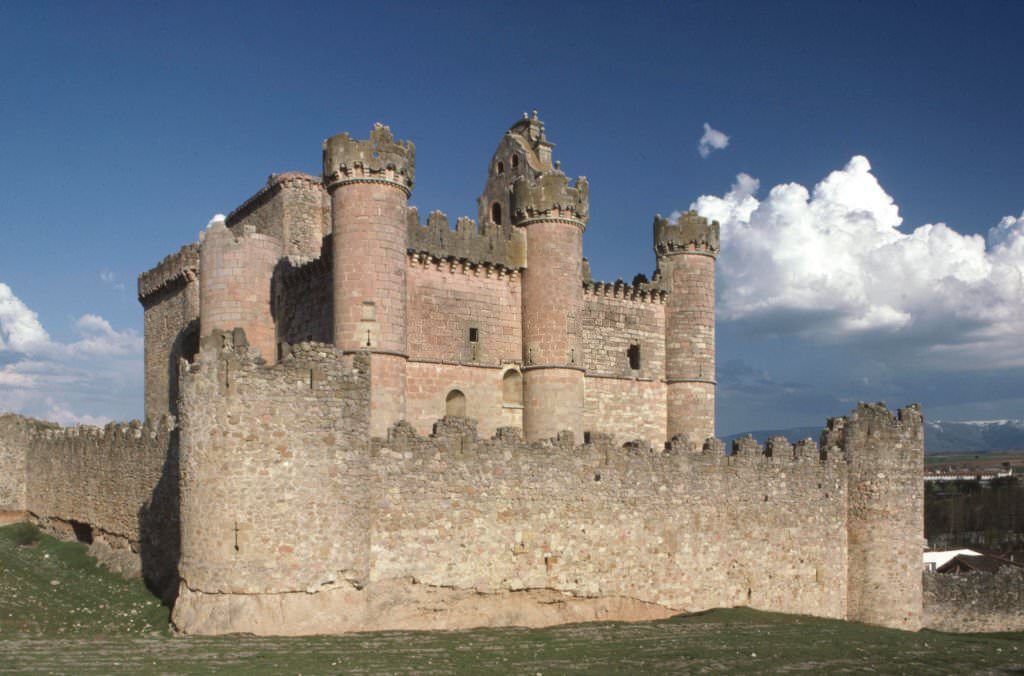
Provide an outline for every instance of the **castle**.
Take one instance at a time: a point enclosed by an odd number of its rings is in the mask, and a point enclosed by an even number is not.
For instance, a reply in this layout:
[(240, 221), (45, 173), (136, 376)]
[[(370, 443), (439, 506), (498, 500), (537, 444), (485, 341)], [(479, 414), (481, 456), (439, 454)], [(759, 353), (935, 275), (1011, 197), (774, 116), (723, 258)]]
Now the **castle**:
[(306, 633), (642, 618), (730, 605), (830, 616), (916, 630), (921, 621), (922, 418), (915, 406), (891, 414), (881, 405), (861, 405), (850, 417), (830, 419), (820, 443), (740, 440), (729, 456), (715, 437), (714, 266), (719, 247), (718, 225), (691, 213), (654, 221), (655, 274), (629, 284), (593, 282), (581, 246), (590, 204), (586, 178), (570, 181), (554, 160), (543, 124), (534, 113), (507, 130), (490, 161), (476, 221), (431, 213), (424, 224), (408, 202), (415, 178), (415, 148), (378, 124), (364, 141), (342, 133), (323, 142), (323, 176), (281, 173), (232, 213), (138, 279), (145, 313), (145, 424), (66, 429), (10, 415), (0, 421), (0, 509), (23, 510), (45, 526), (138, 553), (146, 579), (176, 596), (172, 621), (183, 632)]

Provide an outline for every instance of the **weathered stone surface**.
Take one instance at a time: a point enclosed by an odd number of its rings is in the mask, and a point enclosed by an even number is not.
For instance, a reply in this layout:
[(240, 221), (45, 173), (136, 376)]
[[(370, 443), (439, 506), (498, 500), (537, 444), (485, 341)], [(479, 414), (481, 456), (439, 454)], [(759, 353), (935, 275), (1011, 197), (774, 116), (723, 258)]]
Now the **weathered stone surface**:
[[(21, 511), (44, 530), (68, 539), (85, 539), (94, 543), (99, 551), (109, 552), (108, 561), (117, 560), (116, 569), (142, 572), (157, 591), (173, 592), (177, 585), (175, 569), (179, 555), (178, 522), (178, 460), (177, 433), (171, 419), (108, 425), (103, 428), (80, 426), (68, 428), (14, 416), (0, 416), (0, 463), (6, 464), (13, 456), (23, 462)], [(18, 509), (17, 505), (0, 504), (0, 510)], [(6, 474), (0, 471), (0, 489)]]
[(233, 231), (240, 231), (244, 225), (253, 226), (258, 233), (269, 235), (283, 242), (283, 255), (313, 257), (319, 255), (322, 238), (331, 232), (330, 209), (328, 195), (320, 178), (297, 172), (272, 174), (263, 188), (228, 215), (225, 221), (226, 226)]
[(390, 580), (370, 583), (365, 589), (337, 588), (313, 594), (303, 592), (272, 595), (208, 595), (184, 589), (179, 594), (175, 609), (175, 624), (184, 633), (206, 634), (249, 633), (260, 635), (300, 635), (362, 631), (422, 630), (451, 630), (485, 626), (541, 627), (559, 624), (598, 621), (639, 621), (665, 618), (673, 614), (672, 610), (657, 605), (618, 597), (582, 598), (542, 589), (488, 593), (424, 585), (412, 580)]
[(1024, 567), (1007, 566), (994, 573), (972, 572), (961, 574), (950, 574), (925, 572), (923, 579), (924, 614), (923, 625), (930, 629), (953, 632), (987, 632), (1024, 631)]
[(199, 327), (199, 286), (198, 282), (199, 248), (197, 244), (190, 244), (165, 259), (153, 269), (139, 276), (138, 285), (139, 300), (144, 309), (144, 365), (145, 419), (158, 419), (167, 413), (177, 415), (178, 366), (181, 359), (191, 359), (198, 349)]

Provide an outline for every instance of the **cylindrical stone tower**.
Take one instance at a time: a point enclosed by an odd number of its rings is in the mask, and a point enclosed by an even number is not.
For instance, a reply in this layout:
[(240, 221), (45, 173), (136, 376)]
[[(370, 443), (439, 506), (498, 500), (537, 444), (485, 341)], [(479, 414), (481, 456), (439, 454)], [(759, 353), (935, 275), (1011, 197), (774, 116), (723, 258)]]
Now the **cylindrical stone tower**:
[(556, 168), (533, 179), (523, 176), (512, 185), (511, 200), (513, 222), (526, 231), (526, 264), (522, 284), (523, 385), (524, 389), (523, 428), (527, 441), (554, 437), (562, 430), (571, 430), (578, 444), (583, 441), (584, 375), (581, 333), (581, 315), (583, 303), (582, 274), (582, 236), (588, 216), (588, 185), (585, 178), (580, 177), (573, 188), (564, 174)]
[(230, 331), (235, 328), (243, 328), (248, 342), (268, 363), (275, 363), (277, 358), (276, 328), (271, 312), (271, 282), (274, 270), (284, 248), (280, 238), (257, 232), (254, 227), (243, 223), (230, 230), (219, 220), (205, 231), (200, 250), (200, 336), (207, 336), (214, 330)]
[(658, 215), (654, 221), (654, 244), (662, 283), (670, 289), (665, 308), (667, 407), (667, 435), (670, 439), (678, 434), (685, 434), (698, 444), (715, 433), (715, 261), (719, 248), (719, 223), (707, 221), (693, 212), (686, 212), (674, 224)]
[(405, 417), (407, 348), (406, 315), (407, 202), (413, 185), (415, 148), (412, 143), (394, 140), (388, 127), (376, 124), (368, 140), (356, 140), (343, 133), (324, 141), (323, 164), (324, 181), (330, 194), (333, 226), (334, 344), (346, 352), (367, 351), (374, 353), (371, 362), (371, 410), (370, 431), (373, 436), (386, 436), (388, 427)]

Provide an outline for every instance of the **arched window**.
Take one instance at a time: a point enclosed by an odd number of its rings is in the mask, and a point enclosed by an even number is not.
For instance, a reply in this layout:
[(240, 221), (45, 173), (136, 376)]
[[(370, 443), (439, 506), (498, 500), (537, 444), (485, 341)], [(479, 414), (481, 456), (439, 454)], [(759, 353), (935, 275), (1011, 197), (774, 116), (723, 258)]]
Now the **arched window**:
[(504, 166), (503, 162), (499, 161), (497, 164), (497, 173), (499, 174), (503, 174), (504, 172)]
[(496, 202), (492, 204), (491, 211), (491, 219), (493, 223), (497, 225), (501, 225), (501, 207), (500, 203)]
[(446, 417), (466, 417), (466, 397), (460, 390), (454, 389), (446, 395), (445, 412)]
[(519, 161), (518, 155), (513, 155), (511, 161), (512, 168), (514, 169), (518, 167)]
[(504, 373), (502, 385), (503, 405), (521, 406), (523, 402), (522, 377), (518, 370), (510, 369)]

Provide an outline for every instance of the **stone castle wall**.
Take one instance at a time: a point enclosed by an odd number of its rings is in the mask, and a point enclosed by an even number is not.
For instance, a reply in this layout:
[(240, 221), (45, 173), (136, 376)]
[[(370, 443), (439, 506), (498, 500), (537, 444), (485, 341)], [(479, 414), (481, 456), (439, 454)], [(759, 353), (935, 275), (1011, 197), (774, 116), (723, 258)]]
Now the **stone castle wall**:
[(227, 216), (225, 225), (234, 230), (239, 224), (249, 224), (262, 234), (267, 234), (283, 242), (283, 254), (287, 256), (315, 256), (319, 254), (322, 238), (331, 232), (331, 224), (329, 198), (320, 178), (297, 172), (271, 175), (263, 188)]
[[(179, 553), (178, 532), (178, 478), (177, 433), (168, 419), (143, 423), (110, 424), (102, 428), (83, 426), (69, 428), (11, 415), (0, 416), (0, 462), (5, 470), (21, 463), (21, 499), (5, 479), (0, 479), (0, 510), (27, 511), (34, 521), (59, 536), (101, 542), (109, 548), (123, 550), (134, 563), (129, 568), (139, 569), (158, 593), (176, 586), (175, 568)], [(0, 472), (0, 476), (14, 478), (15, 473)]]
[(666, 436), (666, 387), (664, 382), (655, 380), (596, 377), (588, 375), (585, 379), (584, 429), (613, 435), (617, 441), (642, 440), (656, 448), (664, 445)]
[(498, 366), (483, 366), (411, 361), (408, 365), (407, 421), (420, 433), (429, 434), (438, 419), (446, 415), (449, 409), (447, 397), (455, 389), (464, 396), (465, 415), (477, 420), (482, 434), (492, 435), (501, 427), (522, 427), (522, 399), (506, 400), (503, 378), (509, 369)]
[[(665, 334), (665, 306), (661, 294), (622, 284), (589, 283), (585, 286), (582, 326), (586, 373), (584, 411), (584, 429), (613, 435), (621, 440), (642, 439), (654, 446), (662, 445), (666, 439)], [(630, 351), (634, 346), (639, 369), (631, 369)]]
[(0, 511), (22, 512), (27, 509), (27, 459), (29, 446), (33, 438), (47, 430), (56, 429), (56, 425), (11, 414), (2, 414), (0, 418)]
[(959, 574), (925, 572), (923, 578), (924, 626), (934, 630), (952, 632), (991, 632), (1024, 631), (1024, 567), (1006, 566), (994, 573), (974, 572)]
[(491, 435), (498, 427), (522, 425), (522, 400), (506, 401), (503, 389), (503, 377), (510, 365), (520, 363), (522, 351), (520, 278), (518, 272), (499, 266), (446, 259), (415, 253), (410, 255), (407, 278), (409, 362), (407, 366), (406, 420), (421, 434), (429, 433), (435, 421), (446, 414), (446, 397), (455, 389), (465, 396), (465, 414), (479, 421), (481, 433)]
[(360, 509), (371, 486), (365, 459), (369, 421), (369, 363), (365, 357), (345, 358), (331, 345), (305, 343), (287, 348), (276, 367), (265, 366), (248, 350), (240, 330), (229, 334), (215, 332), (205, 339), (199, 356), (183, 377), (181, 458), (182, 588), (210, 593), (275, 593), (309, 590), (365, 578), (370, 514)]
[(139, 276), (138, 295), (144, 309), (144, 350), (145, 418), (156, 419), (167, 413), (177, 414), (178, 366), (182, 358), (191, 359), (198, 348), (199, 326), (199, 286), (198, 282), (199, 246), (191, 243), (165, 259), (151, 270)]
[[(667, 613), (736, 605), (841, 618), (850, 616), (850, 597), (861, 580), (853, 565), (872, 567), (874, 561), (917, 569), (919, 553), (898, 562), (881, 549), (864, 548), (852, 559), (847, 540), (850, 485), (851, 462), (878, 422), (864, 406), (826, 437), (833, 450), (823, 456), (810, 441), (795, 447), (776, 439), (764, 449), (750, 439), (737, 444), (731, 457), (713, 442), (702, 450), (680, 439), (665, 450), (614, 443), (607, 435), (591, 434), (589, 443), (574, 447), (568, 438), (525, 444), (520, 431), (501, 427), (492, 439), (478, 439), (473, 420), (442, 418), (431, 437), (420, 436), (406, 423), (392, 428), (387, 439), (366, 440), (370, 356), (343, 357), (331, 345), (296, 345), (276, 367), (253, 362), (227, 335), (215, 334), (186, 376), (183, 388), (182, 493), (182, 583), (174, 622), (184, 632), (312, 633), (361, 629), (449, 627), (503, 622), (500, 608), (548, 591), (571, 603), (611, 599)], [(915, 442), (913, 419), (907, 418), (889, 441), (907, 446)], [(460, 620), (436, 605), (470, 603), (474, 610)], [(577, 613), (575, 619), (597, 619), (608, 605)], [(902, 607), (900, 619), (875, 618), (880, 623), (896, 624), (915, 611)], [(888, 603), (904, 604), (910, 596), (890, 590)], [(886, 479), (876, 476), (872, 483), (881, 494), (888, 491)]]
[[(521, 360), (522, 348), (520, 274), (506, 268), (414, 254), (409, 256), (407, 276), (409, 358), (413, 361), (475, 364), (494, 366)], [(476, 330), (476, 343), (471, 342), (471, 328)]]
[(304, 342), (333, 343), (333, 311), (334, 305), (332, 277), (332, 242), (329, 236), (324, 238), (322, 252), (319, 257), (311, 260), (300, 258), (286, 258), (279, 262), (274, 274), (271, 311), (277, 327), (277, 341), (289, 344)]
[(762, 454), (732, 456), (680, 448), (668, 453), (615, 446), (595, 435), (590, 444), (574, 447), (547, 443), (525, 444), (515, 435), (479, 441), (456, 424), (430, 438), (393, 438), (374, 458), (379, 482), (371, 543), (374, 553), (371, 582), (412, 577), (426, 585), (467, 589), (490, 594), (545, 588), (581, 597), (625, 597), (684, 611), (736, 605), (837, 617), (845, 615), (845, 466), (839, 461), (820, 463), (817, 457), (767, 458)]
[(916, 405), (900, 409), (896, 417), (882, 405), (861, 405), (847, 418), (833, 419), (823, 436), (826, 452), (835, 453), (841, 449), (849, 465), (848, 525), (849, 539), (849, 613), (851, 618), (873, 624), (917, 630), (921, 625), (922, 594), (920, 569), (906, 562), (919, 562), (924, 548), (923, 419)]

